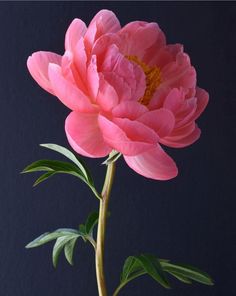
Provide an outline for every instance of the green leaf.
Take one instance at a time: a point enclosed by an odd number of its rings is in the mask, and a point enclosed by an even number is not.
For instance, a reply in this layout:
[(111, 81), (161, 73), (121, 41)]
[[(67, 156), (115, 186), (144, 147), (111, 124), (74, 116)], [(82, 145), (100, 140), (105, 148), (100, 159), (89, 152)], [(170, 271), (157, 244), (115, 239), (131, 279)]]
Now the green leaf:
[(47, 232), (41, 235), (28, 244), (25, 248), (34, 248), (40, 246), (49, 242), (53, 240), (56, 240), (53, 250), (52, 254), (53, 264), (55, 268), (57, 265), (59, 256), (64, 247), (64, 253), (67, 261), (72, 265), (73, 263), (73, 255), (76, 242), (78, 238), (82, 238), (85, 242), (89, 241), (96, 250), (96, 242), (93, 238), (92, 233), (94, 227), (97, 223), (98, 219), (98, 212), (92, 212), (88, 217), (85, 224), (79, 224), (79, 230), (68, 228), (60, 228), (52, 232)]
[(82, 179), (85, 182), (87, 182), (81, 171), (76, 165), (66, 162), (54, 160), (41, 160), (34, 162), (26, 167), (23, 171), (23, 173), (27, 173), (44, 171), (51, 172), (60, 173), (64, 173), (71, 174)]
[(45, 180), (55, 174), (61, 173), (65, 174), (69, 174), (79, 178), (80, 179), (88, 185), (93, 192), (97, 198), (101, 198), (94, 186), (92, 180), (91, 182), (87, 180), (87, 176), (85, 176), (78, 166), (73, 163), (63, 162), (64, 161), (50, 160), (40, 160), (35, 162), (34, 162), (26, 167), (23, 171), (22, 173), (40, 172), (43, 171), (47, 172), (52, 174), (47, 174), (42, 175), (39, 179), (37, 179), (34, 185), (34, 186)]
[(67, 260), (69, 264), (73, 265), (73, 255), (75, 246), (77, 239), (78, 238), (73, 238), (75, 239), (72, 239), (68, 242), (65, 244), (64, 249), (64, 253)]
[(88, 169), (82, 161), (83, 160), (79, 160), (71, 151), (64, 147), (56, 144), (49, 143), (47, 144), (40, 144), (41, 147), (47, 148), (57, 152), (63, 155), (69, 159), (80, 169), (83, 174), (85, 178), (89, 183), (93, 184), (93, 180), (91, 175)]
[(42, 175), (35, 181), (33, 185), (34, 187), (41, 183), (42, 182), (56, 174), (56, 172), (48, 172)]
[(78, 230), (66, 228), (61, 228), (63, 229), (57, 229), (56, 231), (52, 232), (47, 232), (41, 235), (28, 244), (27, 243), (26, 248), (32, 248), (40, 246), (45, 244), (60, 237), (66, 236), (72, 238), (81, 236), (81, 234)]
[(93, 230), (93, 229), (98, 222), (99, 215), (98, 212), (92, 212), (88, 217), (86, 222), (85, 225), (85, 229), (87, 234), (92, 234)]
[(192, 284), (192, 281), (185, 277), (180, 274), (179, 274), (175, 272), (167, 272), (176, 278), (180, 281), (186, 284)]
[(189, 265), (179, 264), (174, 264), (167, 262), (161, 262), (161, 263), (163, 270), (170, 273), (174, 273), (180, 276), (182, 276), (188, 279), (190, 279), (203, 284), (208, 285), (212, 285), (214, 284), (212, 279), (211, 278), (207, 273), (200, 270), (195, 267)]
[(143, 254), (141, 255), (136, 257), (140, 262), (147, 273), (149, 275), (160, 284), (164, 287), (166, 288), (170, 288), (169, 282), (168, 281), (165, 276), (164, 272), (161, 265), (159, 261), (155, 256), (148, 254)]
[(65, 246), (71, 239), (69, 237), (65, 236), (61, 237), (59, 237), (56, 241), (55, 246), (54, 244), (52, 256), (53, 265), (56, 269), (58, 261), (59, 257), (60, 254)]
[(121, 276), (121, 283), (127, 282), (133, 279), (146, 273), (146, 272), (143, 267), (138, 260), (133, 256), (131, 256), (127, 258), (124, 264), (123, 269)]
[(166, 278), (166, 273), (168, 273), (176, 278), (180, 281), (186, 284), (191, 284), (193, 280), (203, 284), (209, 285), (213, 285), (213, 281), (207, 273), (200, 270), (194, 267), (189, 265), (179, 264), (172, 264), (169, 260), (163, 259), (159, 259), (153, 255), (147, 254), (142, 254), (138, 256), (131, 256), (127, 258), (124, 264), (120, 279), (120, 283), (119, 285), (113, 294), (113, 296), (117, 296), (119, 292), (127, 283), (136, 278), (142, 275), (147, 274), (150, 276), (164, 287), (166, 288), (170, 288), (169, 283)]
[(113, 162), (117, 161), (118, 159), (122, 154), (118, 152), (115, 150), (113, 150), (109, 155), (107, 159), (101, 164), (106, 165), (108, 165), (112, 163)]
[(131, 256), (127, 258), (124, 264), (122, 272), (120, 279), (120, 284), (115, 291), (113, 295), (114, 296), (118, 295), (119, 291), (129, 282), (134, 279), (145, 274), (147, 274), (153, 278), (156, 281), (166, 288), (170, 288), (169, 282), (167, 280), (161, 265), (158, 259), (155, 257), (149, 254), (142, 254), (138, 256)]

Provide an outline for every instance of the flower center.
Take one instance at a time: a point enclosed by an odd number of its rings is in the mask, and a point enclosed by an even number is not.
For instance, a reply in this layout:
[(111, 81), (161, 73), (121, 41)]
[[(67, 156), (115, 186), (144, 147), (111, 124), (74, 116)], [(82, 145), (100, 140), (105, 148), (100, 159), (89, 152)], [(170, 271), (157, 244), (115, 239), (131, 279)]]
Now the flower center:
[(151, 67), (146, 64), (140, 60), (139, 60), (137, 56), (135, 56), (129, 55), (131, 56), (126, 56), (127, 59), (139, 65), (142, 69), (143, 70), (146, 77), (146, 87), (144, 95), (139, 100), (140, 103), (144, 105), (148, 105), (155, 91), (160, 84), (161, 82), (161, 73), (160, 68), (159, 68), (155, 66)]

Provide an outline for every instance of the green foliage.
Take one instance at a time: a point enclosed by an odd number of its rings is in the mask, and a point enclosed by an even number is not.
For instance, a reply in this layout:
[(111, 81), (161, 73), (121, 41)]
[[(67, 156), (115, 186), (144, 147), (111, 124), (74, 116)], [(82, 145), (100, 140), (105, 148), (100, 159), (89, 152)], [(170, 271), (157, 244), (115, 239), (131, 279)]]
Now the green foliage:
[(98, 212), (92, 212), (88, 217), (86, 223), (85, 222), (85, 227), (87, 234), (92, 234), (93, 232), (93, 228), (94, 230), (95, 225), (97, 225), (99, 216)]
[(200, 270), (195, 267), (189, 265), (183, 264), (173, 264), (169, 262), (163, 261), (163, 263), (160, 259), (160, 262), (164, 271), (175, 276), (176, 278), (181, 277), (182, 281), (186, 280), (187, 278), (188, 283), (191, 283), (191, 280), (207, 285), (213, 285), (213, 282), (211, 278), (207, 273)]
[(66, 148), (55, 144), (41, 144), (41, 146), (57, 152), (68, 158), (71, 162), (67, 162), (55, 160), (49, 160), (45, 159), (34, 162), (25, 168), (22, 173), (45, 172), (35, 181), (34, 186), (35, 186), (48, 179), (56, 174), (69, 174), (79, 178), (81, 180), (86, 183), (93, 192), (96, 197), (100, 199), (100, 196), (95, 188), (93, 179), (88, 169), (82, 160), (77, 158), (73, 153)]
[(189, 265), (177, 264), (170, 263), (170, 261), (161, 259), (149, 254), (142, 254), (138, 256), (131, 256), (127, 258), (124, 264), (120, 279), (120, 284), (116, 290), (113, 295), (114, 296), (118, 295), (119, 291), (129, 282), (134, 279), (142, 275), (147, 274), (164, 287), (166, 288), (170, 288), (170, 284), (166, 277), (167, 274), (171, 275), (182, 282), (187, 284), (191, 284), (192, 280), (206, 285), (213, 285), (213, 282), (210, 276), (206, 273), (196, 268)]
[(82, 238), (84, 242), (89, 241), (95, 249), (96, 243), (93, 238), (93, 232), (94, 228), (98, 222), (98, 212), (92, 212), (88, 217), (85, 224), (81, 224), (78, 229), (80, 230), (68, 228), (61, 228), (56, 230), (52, 232), (47, 232), (41, 235), (28, 244), (27, 243), (26, 248), (33, 248), (38, 247), (54, 240), (56, 240), (53, 249), (52, 255), (52, 259), (54, 267), (56, 267), (58, 262), (59, 257), (64, 248), (64, 253), (65, 257), (69, 264), (73, 265), (73, 255), (76, 243), (79, 238)]

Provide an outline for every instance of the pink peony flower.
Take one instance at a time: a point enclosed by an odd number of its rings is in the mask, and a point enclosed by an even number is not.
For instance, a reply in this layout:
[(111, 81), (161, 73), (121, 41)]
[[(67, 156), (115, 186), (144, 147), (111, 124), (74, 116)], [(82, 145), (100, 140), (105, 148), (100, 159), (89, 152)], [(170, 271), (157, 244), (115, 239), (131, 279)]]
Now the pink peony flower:
[(189, 56), (183, 52), (183, 46), (179, 44), (167, 45), (164, 33), (160, 29), (157, 23), (149, 23), (141, 21), (134, 21), (121, 28), (118, 20), (112, 11), (101, 10), (93, 19), (87, 28), (83, 21), (74, 18), (66, 33), (65, 40), (65, 54), (61, 56), (54, 53), (41, 51), (34, 53), (28, 58), (27, 65), (32, 76), (42, 88), (59, 98), (62, 103), (72, 110), (65, 122), (65, 130), (69, 143), (76, 152), (87, 157), (106, 157), (113, 149), (122, 153), (127, 164), (138, 173), (146, 177), (159, 180), (166, 180), (175, 177), (178, 172), (174, 161), (166, 154), (161, 145), (177, 148), (185, 147), (195, 142), (200, 137), (200, 131), (195, 122), (208, 103), (208, 93), (196, 86), (196, 72), (190, 61)]

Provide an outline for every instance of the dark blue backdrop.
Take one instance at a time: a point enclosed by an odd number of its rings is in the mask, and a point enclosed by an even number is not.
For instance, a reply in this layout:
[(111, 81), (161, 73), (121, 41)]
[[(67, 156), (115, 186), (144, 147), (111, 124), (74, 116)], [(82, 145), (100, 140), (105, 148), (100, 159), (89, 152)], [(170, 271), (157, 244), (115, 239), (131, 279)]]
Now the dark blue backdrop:
[[(50, 142), (67, 145), (64, 130), (64, 120), (69, 111), (57, 99), (40, 89), (30, 76), (26, 68), (26, 58), (34, 51), (47, 50), (63, 53), (64, 33), (74, 17), (82, 18), (87, 24), (97, 11), (103, 8), (112, 9), (118, 16), (122, 24), (135, 20), (157, 21), (165, 33), (169, 43), (179, 42), (184, 44), (198, 72), (198, 84), (210, 92), (210, 104), (199, 122), (202, 132), (201, 140), (189, 148), (169, 151), (179, 165), (180, 175), (170, 182), (156, 182), (145, 179), (131, 171), (121, 159), (118, 163), (117, 174), (110, 205), (111, 215), (108, 224), (106, 246), (106, 268), (108, 285), (110, 293), (117, 284), (124, 259), (129, 255), (141, 252), (150, 252), (162, 257), (195, 265), (210, 273), (216, 281), (214, 288), (199, 285), (189, 286), (173, 282), (174, 289), (166, 291), (149, 278), (145, 276), (128, 285), (121, 295), (198, 296), (235, 296), (235, 214), (234, 173), (235, 155), (236, 59), (236, 3), (135, 2), (0, 2), (0, 79), (1, 129), (0, 162), (1, 166), (0, 207), (0, 296), (30, 296), (55, 295), (59, 296), (96, 295), (93, 251), (90, 246), (79, 243), (76, 250), (75, 265), (71, 268), (61, 256), (57, 271), (51, 265), (51, 245), (31, 250), (25, 250), (24, 245), (41, 233), (61, 227), (75, 227), (84, 220), (88, 213), (97, 208), (97, 201), (90, 194), (86, 186), (69, 176), (57, 176), (32, 190), (34, 175), (23, 176), (18, 174), (24, 166), (37, 159), (58, 156), (41, 148), (37, 144)], [(99, 187), (102, 183), (105, 168), (100, 166), (101, 160), (87, 160)]]

